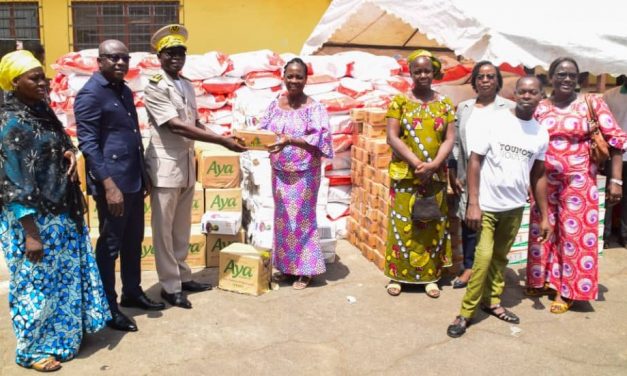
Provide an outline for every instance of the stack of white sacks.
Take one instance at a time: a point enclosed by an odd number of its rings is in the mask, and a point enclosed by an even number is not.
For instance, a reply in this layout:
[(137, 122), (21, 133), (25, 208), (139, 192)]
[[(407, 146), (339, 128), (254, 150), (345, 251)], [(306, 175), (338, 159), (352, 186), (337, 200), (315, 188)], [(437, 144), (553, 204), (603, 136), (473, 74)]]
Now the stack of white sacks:
[[(354, 107), (375, 107), (386, 108), (394, 94), (409, 91), (411, 85), (406, 60), (354, 51), (348, 51), (329, 56), (312, 56), (302, 57), (309, 67), (309, 74), (305, 92), (326, 107), (330, 116), (335, 158), (324, 162), (324, 177), (320, 190), (318, 204), (319, 224), (323, 245), (330, 256), (336, 238), (346, 237), (346, 217), (349, 212), (351, 186), (350, 171), (351, 164), (350, 149), (356, 132), (347, 113)], [(269, 50), (262, 50), (228, 55), (213, 51), (200, 55), (189, 54), (182, 74), (194, 84), (200, 119), (218, 133), (227, 135), (234, 129), (256, 127), (268, 104), (283, 91), (282, 70), (285, 62), (296, 56), (292, 54), (279, 55)], [(256, 245), (271, 248), (272, 238), (271, 234), (273, 206), (270, 178), (271, 172), (267, 153), (254, 151), (242, 155), (241, 165), (244, 172), (244, 199), (246, 208), (251, 211), (253, 220), (247, 234)], [(72, 107), (75, 95), (97, 69), (97, 50), (85, 50), (61, 56), (52, 67), (58, 72), (51, 85), (51, 105), (72, 136), (76, 133)], [(126, 79), (133, 92), (142, 130), (149, 129), (143, 98), (143, 91), (150, 77), (158, 72), (159, 62), (156, 55), (143, 52), (131, 53), (130, 70)], [(470, 67), (449, 59), (444, 59), (444, 79), (438, 83), (438, 90), (451, 96), (455, 102), (473, 94), (468, 85), (458, 86), (470, 76)]]

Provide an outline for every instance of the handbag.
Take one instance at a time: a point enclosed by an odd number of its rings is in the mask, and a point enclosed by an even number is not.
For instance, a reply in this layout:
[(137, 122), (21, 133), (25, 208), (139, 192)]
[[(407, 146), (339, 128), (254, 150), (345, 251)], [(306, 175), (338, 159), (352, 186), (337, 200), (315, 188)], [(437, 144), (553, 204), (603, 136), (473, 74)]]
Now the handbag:
[(595, 113), (591, 104), (589, 95), (585, 95), (585, 99), (588, 110), (589, 137), (590, 139), (590, 160), (598, 165), (602, 165), (610, 156), (609, 146), (599, 129), (598, 118)]
[(413, 221), (429, 221), (433, 220), (440, 219), (444, 216), (441, 211), (440, 206), (436, 198), (437, 195), (443, 191), (443, 188), (439, 188), (433, 195), (419, 197), (421, 196), (413, 195), (414, 202), (412, 208), (411, 216)]

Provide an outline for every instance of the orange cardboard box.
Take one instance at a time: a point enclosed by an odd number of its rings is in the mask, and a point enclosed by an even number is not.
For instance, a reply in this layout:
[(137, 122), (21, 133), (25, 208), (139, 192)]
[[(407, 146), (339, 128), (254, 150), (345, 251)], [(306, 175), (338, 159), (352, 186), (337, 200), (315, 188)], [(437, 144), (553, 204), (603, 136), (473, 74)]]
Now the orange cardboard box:
[(373, 108), (369, 108), (367, 111), (367, 117), (366, 122), (371, 125), (386, 125), (386, 115), (387, 111), (385, 109)]
[(364, 174), (363, 174), (365, 179), (375, 180), (376, 170), (374, 167), (366, 165), (365, 167), (364, 165)]
[(374, 125), (367, 123), (365, 123), (363, 129), (363, 135), (370, 138), (380, 138), (384, 140), (384, 138), (386, 135), (386, 126), (384, 125)]
[(350, 116), (351, 120), (358, 122), (362, 122), (366, 120), (367, 114), (367, 109), (365, 108), (354, 108), (350, 110)]
[(234, 130), (234, 135), (243, 139), (245, 144), (249, 149), (256, 150), (267, 150), (269, 145), (275, 143), (277, 139), (277, 135), (273, 132), (264, 130)]
[(380, 169), (388, 167), (390, 163), (392, 158), (391, 154), (389, 155), (371, 155), (371, 165), (376, 168)]
[(391, 154), (391, 148), (387, 142), (387, 140), (382, 138), (375, 138), (377, 139), (372, 139), (367, 142), (367, 146), (366, 148), (369, 153), (372, 154), (378, 155), (379, 154)]
[(366, 145), (366, 137), (363, 135), (359, 135), (357, 141), (357, 147), (362, 148), (360, 149), (365, 149)]

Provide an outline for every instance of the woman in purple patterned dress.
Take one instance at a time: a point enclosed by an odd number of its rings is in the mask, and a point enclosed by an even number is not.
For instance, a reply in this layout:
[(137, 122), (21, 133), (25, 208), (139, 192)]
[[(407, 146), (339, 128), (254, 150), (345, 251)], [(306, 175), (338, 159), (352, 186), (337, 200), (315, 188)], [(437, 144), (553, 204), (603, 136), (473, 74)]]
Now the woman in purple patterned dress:
[(277, 133), (277, 142), (269, 147), (273, 172), (272, 181), (275, 206), (274, 217), (274, 246), (273, 259), (274, 267), (279, 270), (274, 280), (284, 280), (291, 276), (296, 278), (293, 284), (294, 289), (304, 289), (309, 285), (312, 276), (321, 274), (326, 271), (317, 228), (316, 211), (317, 197), (321, 179), (321, 157), (333, 158), (332, 143), (327, 112), (323, 105), (308, 97), (303, 91), (307, 80), (307, 66), (300, 58), (293, 58), (284, 67), (284, 81), (288, 94), (280, 96), (270, 104), (261, 122), (260, 128)]

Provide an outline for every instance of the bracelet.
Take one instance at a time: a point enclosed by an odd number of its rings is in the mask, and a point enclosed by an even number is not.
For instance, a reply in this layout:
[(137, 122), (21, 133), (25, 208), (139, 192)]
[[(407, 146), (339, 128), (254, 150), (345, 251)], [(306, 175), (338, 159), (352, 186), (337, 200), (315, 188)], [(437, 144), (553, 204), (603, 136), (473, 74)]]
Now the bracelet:
[(624, 185), (623, 184), (623, 181), (619, 179), (611, 178), (610, 181), (610, 183), (614, 183), (620, 186)]

